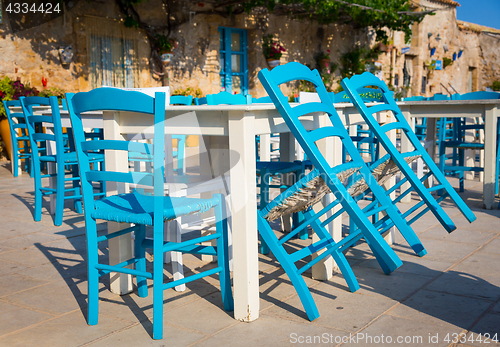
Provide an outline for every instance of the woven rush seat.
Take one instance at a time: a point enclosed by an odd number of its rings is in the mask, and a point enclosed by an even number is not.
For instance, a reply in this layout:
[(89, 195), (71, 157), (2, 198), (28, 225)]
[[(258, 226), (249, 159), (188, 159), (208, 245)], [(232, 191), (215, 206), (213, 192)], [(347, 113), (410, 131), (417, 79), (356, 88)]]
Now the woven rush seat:
[[(142, 194), (135, 190), (131, 193), (116, 195), (101, 199), (95, 202), (95, 209), (91, 214), (92, 218), (97, 219), (101, 219), (115, 222), (132, 223), (146, 225), (153, 225), (154, 196)], [(200, 199), (180, 197), (163, 197), (163, 217), (166, 222), (182, 216), (207, 212), (219, 203), (216, 198), (206, 199)]]
[[(310, 173), (305, 176), (292, 186), (283, 192), (264, 208), (260, 212), (263, 217), (267, 220), (272, 221), (284, 215), (305, 210), (318, 202), (327, 194), (331, 192), (327, 185), (321, 177), (317, 169), (313, 169)], [(389, 154), (385, 156), (372, 164), (370, 168), (378, 184), (382, 184), (401, 171), (391, 158)], [(352, 182), (348, 184), (347, 189), (348, 193), (353, 197), (359, 196), (369, 188), (362, 175), (356, 174), (353, 178)], [(344, 171), (337, 173), (337, 178), (342, 182), (358, 171), (359, 168), (351, 168)], [(410, 156), (405, 158), (406, 162), (410, 164), (421, 156), (420, 155)]]
[[(77, 163), (77, 156), (76, 152), (68, 152), (63, 154), (63, 161), (66, 163)], [(93, 161), (97, 160), (101, 161), (104, 160), (104, 154), (100, 153), (94, 153), (96, 154), (89, 153), (89, 160)], [(51, 162), (56, 162), (56, 155), (48, 155), (44, 156), (40, 156), (40, 161)]]

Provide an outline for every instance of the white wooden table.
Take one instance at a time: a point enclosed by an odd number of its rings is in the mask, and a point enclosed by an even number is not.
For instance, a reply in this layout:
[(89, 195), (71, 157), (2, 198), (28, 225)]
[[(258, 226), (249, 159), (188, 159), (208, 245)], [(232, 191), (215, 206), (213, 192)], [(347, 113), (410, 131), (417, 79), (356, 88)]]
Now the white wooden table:
[[(293, 160), (295, 153), (294, 138), (273, 104), (256, 104), (258, 105), (218, 106), (167, 106), (166, 111), (166, 126), (170, 134), (190, 134), (204, 136), (208, 151), (216, 150), (211, 162), (211, 171), (215, 176), (229, 171), (230, 185), (233, 241), (235, 318), (242, 321), (253, 321), (259, 317), (259, 300), (257, 210), (255, 176), (256, 169), (255, 146), (255, 135), (281, 133), (281, 143), (280, 148), (282, 160)], [(475, 117), (486, 116), (486, 158), (494, 158), (496, 151), (496, 129), (498, 100), (492, 101), (481, 100), (468, 103), (461, 101), (407, 102), (398, 103), (411, 125), (415, 117), (430, 117), (428, 136), (433, 138), (432, 120), (438, 117)], [(127, 139), (127, 134), (152, 133), (152, 117), (135, 115), (125, 112), (104, 112), (101, 120), (91, 117), (83, 117), (84, 127), (103, 127), (105, 139)], [(125, 235), (109, 241), (111, 265), (130, 258), (132, 252), (131, 247), (130, 236)], [(109, 170), (128, 171), (128, 163), (125, 152), (111, 151), (106, 154), (106, 165)], [(341, 147), (334, 145), (333, 139), (325, 139), (318, 145), (332, 166), (341, 162)], [(494, 200), (493, 191), (495, 165), (493, 160), (486, 160), (485, 171), (485, 187), (491, 187), (491, 191), (485, 191), (485, 206), (490, 209)], [(111, 279), (111, 288), (114, 293), (125, 294), (132, 290), (131, 276), (114, 274)], [(354, 124), (361, 122), (359, 114), (352, 104), (343, 103), (335, 105), (341, 117), (348, 119), (347, 123)], [(332, 274), (333, 263), (330, 261), (325, 264), (318, 264), (313, 270), (313, 277), (319, 279), (329, 279)], [(325, 115), (315, 115), (305, 119), (306, 128), (313, 129), (323, 125), (327, 121)], [(338, 217), (330, 226), (330, 231), (336, 240), (341, 239), (341, 221)], [(127, 187), (118, 187), (107, 184), (108, 192), (124, 192)], [(110, 233), (120, 228), (120, 224), (109, 222), (108, 227)], [(61, 113), (63, 126), (70, 126), (66, 113)], [(386, 119), (378, 119), (383, 123), (390, 121), (389, 114)]]
[[(483, 204), (485, 209), (492, 209), (495, 205), (495, 199), (494, 188), (496, 173), (497, 122), (500, 115), (500, 100), (444, 100), (442, 101), (410, 101), (397, 103), (406, 118), (413, 128), (416, 120), (414, 119), (424, 117), (429, 118), (427, 122), (427, 140), (432, 141), (433, 145), (429, 149), (429, 153), (436, 162), (435, 156), (436, 148), (435, 144), (436, 136), (436, 119), (442, 117), (458, 117), (477, 118), (484, 117), (485, 123), (484, 143), (485, 141), (484, 157)], [(408, 141), (403, 137), (401, 146), (409, 147)]]
[[(283, 133), (282, 138), (281, 153), (284, 160), (295, 155), (293, 137), (289, 135), (289, 130), (273, 104), (258, 104), (260, 105), (216, 106), (169, 106), (166, 110), (166, 129), (169, 134), (190, 134), (203, 136), (209, 152), (213, 150), (218, 159), (211, 162), (212, 171), (215, 176), (229, 171), (233, 241), (233, 278), (235, 306), (234, 317), (242, 321), (253, 321), (259, 317), (258, 238), (257, 223), (255, 135), (275, 133)], [(138, 116), (125, 112), (104, 112), (103, 117), (104, 136), (108, 139), (124, 139), (129, 134), (145, 133), (152, 132), (153, 120), (151, 116)], [(109, 244), (111, 264), (130, 258), (131, 246), (128, 236), (124, 235)], [(111, 151), (106, 154), (106, 166), (108, 170), (127, 171), (127, 158), (116, 151)], [(112, 278), (111, 288), (114, 292), (122, 294), (132, 291), (131, 278), (127, 275), (117, 275)], [(333, 150), (333, 140), (324, 140), (320, 146), (332, 165), (341, 160), (340, 153), (336, 156)], [(315, 278), (322, 279), (330, 278), (332, 273), (332, 261), (319, 265), (313, 270)], [(312, 129), (322, 126), (325, 119), (323, 115), (314, 115), (305, 119), (306, 128)], [(116, 223), (108, 223), (109, 233), (121, 227)], [(113, 192), (125, 190), (125, 187), (114, 187), (108, 184), (107, 189)], [(337, 224), (334, 233), (340, 235), (342, 226)]]

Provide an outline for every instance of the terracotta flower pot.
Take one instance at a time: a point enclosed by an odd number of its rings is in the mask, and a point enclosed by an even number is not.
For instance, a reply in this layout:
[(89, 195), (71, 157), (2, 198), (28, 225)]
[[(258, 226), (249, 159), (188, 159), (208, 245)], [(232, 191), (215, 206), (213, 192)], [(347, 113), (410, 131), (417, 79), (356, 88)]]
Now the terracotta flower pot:
[(269, 67), (273, 68), (280, 65), (280, 60), (274, 59), (267, 59), (267, 64), (268, 62)]
[(11, 160), (11, 152), (12, 148), (10, 130), (9, 124), (7, 119), (5, 118), (0, 121), (0, 136), (6, 147), (7, 157), (8, 155), (9, 160)]

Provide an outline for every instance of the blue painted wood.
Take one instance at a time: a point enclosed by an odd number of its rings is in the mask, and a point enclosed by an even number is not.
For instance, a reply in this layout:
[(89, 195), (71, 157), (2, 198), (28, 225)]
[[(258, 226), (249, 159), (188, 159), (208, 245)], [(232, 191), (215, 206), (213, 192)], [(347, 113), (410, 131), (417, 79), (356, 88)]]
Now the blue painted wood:
[[(459, 178), (459, 191), (463, 192), (465, 188), (465, 171), (476, 171), (474, 172), (484, 171), (483, 168), (475, 167), (468, 167), (464, 165), (465, 161), (465, 149), (472, 147), (476, 149), (484, 149), (484, 144), (465, 141), (465, 132), (470, 129), (477, 130), (484, 129), (484, 125), (466, 125), (466, 118), (441, 118), (439, 124), (441, 128), (446, 124), (453, 123), (451, 131), (446, 133), (446, 136), (439, 132), (439, 167), (442, 172), (446, 174), (458, 174)], [(496, 99), (500, 99), (500, 93), (496, 92), (477, 91), (464, 94), (456, 94), (451, 97), (455, 100), (475, 100)], [(497, 174), (495, 181), (495, 191), (498, 192), (498, 182), (499, 178)], [(453, 152), (451, 156), (446, 154), (446, 148), (452, 148)], [(447, 165), (446, 161), (451, 158), (452, 165)], [(495, 161), (497, 166), (500, 158), (498, 154)], [(438, 191), (438, 194), (442, 194), (442, 191)], [(500, 134), (500, 129), (496, 131)]]
[[(54, 224), (58, 226), (62, 225), (64, 205), (65, 199), (74, 199), (75, 209), (82, 214), (80, 188), (78, 181), (78, 176), (72, 170), (70, 177), (66, 177), (65, 167), (71, 168), (77, 165), (76, 156), (76, 152), (66, 152), (64, 146), (64, 141), (57, 98), (55, 97), (46, 98), (42, 97), (21, 97), (20, 102), (26, 122), (30, 141), (33, 165), (32, 164), (35, 189), (35, 197), (34, 220), (41, 221), (42, 195), (56, 194), (56, 203), (54, 220)], [(55, 190), (46, 188), (42, 184), (42, 163), (47, 163), (50, 162), (55, 163), (56, 173), (52, 176), (56, 177), (56, 186)], [(51, 141), (55, 143), (56, 155), (47, 156), (40, 152), (40, 142)], [(50, 106), (52, 114), (51, 116), (43, 116), (33, 115), (32, 106)], [(42, 127), (35, 124), (42, 123), (52, 123), (54, 135), (43, 133)], [(94, 152), (92, 162), (97, 163), (104, 161), (104, 155)], [(65, 182), (72, 181), (72, 188), (67, 188)]]
[[(373, 178), (369, 169), (353, 143), (334, 107), (317, 70), (312, 71), (307, 67), (298, 63), (289, 63), (270, 70), (264, 69), (259, 72), (259, 78), (271, 98), (291, 131), (302, 147), (315, 168), (317, 174), (321, 176), (335, 196), (342, 197), (317, 213), (310, 209), (304, 212), (304, 221), (290, 233), (296, 233), (303, 228), (311, 226), (320, 239), (314, 247), (305, 249), (300, 256), (322, 249), (333, 256), (339, 265), (351, 291), (357, 290), (359, 286), (342, 252), (355, 243), (356, 237), (364, 237), (385, 273), (389, 273), (399, 267), (402, 263), (394, 252), (387, 244), (365, 214), (371, 211), (367, 210), (363, 212), (344, 185), (337, 177), (336, 173), (354, 167), (359, 168), (360, 175), (365, 178), (377, 204), (384, 207), (389, 217), (397, 226), (417, 254), (423, 255), (425, 250), (413, 231), (400, 216), (400, 212)], [(298, 114), (304, 112), (302, 107), (298, 112), (287, 102), (283, 102), (280, 84), (296, 80), (305, 80), (313, 83), (320, 98), (322, 106), (328, 113), (332, 126), (331, 136), (336, 136), (341, 139), (343, 145), (352, 159), (352, 162), (332, 168), (314, 143), (311, 133), (306, 130), (298, 118)], [(315, 319), (319, 315), (315, 304), (305, 283), (300, 275), (300, 271), (294, 263), (297, 259), (288, 253), (279, 242), (266, 219), (267, 213), (266, 209), (261, 209), (258, 216), (259, 232), (290, 278), (300, 297), (309, 319)], [(359, 227), (357, 231), (351, 234), (340, 243), (336, 243), (325, 228), (324, 223), (320, 223), (318, 217), (330, 212), (338, 203), (342, 207), (339, 212), (347, 212)], [(273, 202), (280, 205), (288, 196), (307, 184), (313, 177), (308, 175), (277, 197)], [(310, 103), (310, 110), (316, 110), (315, 103)]]
[(404, 125), (407, 130), (403, 132), (402, 136), (406, 135), (408, 139), (428, 167), (431, 172), (460, 210), (470, 223), (477, 219), (470, 209), (451, 186), (437, 166), (428, 154), (413, 131), (411, 131), (407, 122), (392, 96), (386, 84), (371, 73), (366, 72), (361, 75), (354, 76), (350, 79), (345, 79), (340, 83), (346, 91), (366, 122), (377, 137), (382, 146), (385, 148), (389, 156), (396, 164), (401, 171), (405, 178), (411, 185), (410, 189), (414, 190), (418, 193), (425, 203), (427, 208), (432, 212), (448, 232), (453, 231), (456, 227), (452, 220), (446, 213), (406, 162), (404, 157), (409, 154), (400, 152), (390, 140), (376, 120), (370, 107), (369, 109), (359, 96), (356, 90), (361, 87), (368, 86), (377, 86), (384, 94), (384, 99), (387, 107), (397, 111), (393, 113), (397, 122)]
[(216, 94), (210, 94), (206, 95), (207, 105), (219, 105), (223, 104), (232, 105), (244, 105), (252, 103), (252, 99), (251, 95), (233, 94), (228, 92), (224, 91)]
[(18, 177), (19, 171), (19, 160), (24, 160), (24, 166), (23, 170), (27, 172), (29, 171), (31, 176), (33, 176), (31, 155), (29, 141), (29, 136), (24, 114), (20, 113), (11, 112), (10, 107), (20, 107), (22, 103), (18, 100), (14, 100), (10, 101), (2, 101), (4, 106), (8, 121), (11, 138), (12, 154), (11, 162), (13, 175), (14, 177)]
[(170, 96), (170, 105), (192, 105), (193, 101), (193, 96), (191, 95), (187, 96), (179, 95), (172, 95), (174, 96)]
[[(211, 199), (173, 198), (164, 195), (165, 93), (156, 93), (154, 98), (138, 92), (107, 88), (99, 88), (86, 93), (66, 94), (77, 154), (83, 195), (87, 241), (88, 289), (88, 309), (87, 320), (89, 325), (98, 324), (99, 298), (99, 275), (111, 272), (126, 273), (136, 276), (139, 296), (145, 298), (148, 294), (146, 278), (153, 278), (153, 339), (163, 339), (163, 290), (212, 274), (219, 273), (223, 305), (226, 310), (233, 310), (233, 304), (228, 259), (228, 245), (227, 216), (225, 212), (225, 200), (221, 194), (215, 194)], [(154, 116), (154, 136), (152, 145), (140, 144), (129, 146), (129, 142), (116, 140), (97, 140), (98, 144), (87, 144), (80, 113), (90, 110), (119, 110), (150, 114)], [(202, 213), (213, 208), (215, 209), (216, 231), (211, 237), (217, 240), (217, 246), (186, 247), (187, 243), (164, 242), (164, 220), (170, 220), (193, 212)], [(135, 223), (136, 227), (130, 228), (126, 232), (135, 231), (135, 256), (130, 261), (113, 266), (98, 264), (98, 242), (106, 240), (97, 236), (96, 218), (118, 222)], [(138, 150), (148, 153), (153, 153), (153, 172), (149, 174), (114, 172), (109, 171), (95, 172), (90, 170), (91, 156), (94, 149), (134, 151)], [(167, 251), (194, 252), (201, 254), (217, 254), (218, 267), (165, 284), (163, 282), (163, 252)], [(108, 196), (100, 200), (95, 200), (92, 191), (92, 182), (101, 180), (120, 182), (133, 182), (152, 187), (152, 195), (137, 190), (131, 193)], [(147, 271), (145, 254), (146, 248), (153, 248), (153, 273)], [(153, 241), (145, 239), (145, 225), (153, 225)], [(189, 245), (196, 244), (203, 241), (202, 236), (188, 241)], [(123, 268), (128, 264), (135, 264), (135, 270)]]

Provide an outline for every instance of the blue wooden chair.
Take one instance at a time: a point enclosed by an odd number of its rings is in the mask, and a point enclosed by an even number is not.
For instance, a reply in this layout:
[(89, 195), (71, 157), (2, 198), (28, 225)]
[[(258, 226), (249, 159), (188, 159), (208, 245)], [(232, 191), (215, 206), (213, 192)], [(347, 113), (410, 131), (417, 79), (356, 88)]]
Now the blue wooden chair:
[(23, 168), (25, 172), (29, 171), (32, 176), (33, 174), (31, 167), (32, 163), (29, 142), (30, 142), (26, 121), (23, 113), (13, 112), (11, 111), (10, 107), (20, 107), (22, 103), (18, 100), (13, 100), (11, 101), (2, 101), (4, 106), (8, 121), (11, 136), (12, 152), (12, 156), (11, 161), (13, 176), (18, 178), (19, 170), (19, 160), (25, 161), (24, 162)]
[[(366, 240), (384, 272), (388, 275), (403, 263), (380, 235), (386, 231), (386, 223), (379, 221), (375, 226), (370, 222), (369, 217), (384, 210), (417, 254), (424, 256), (425, 250), (413, 231), (402, 218), (400, 212), (377, 183), (352, 141), (334, 107), (317, 70), (312, 71), (307, 67), (298, 63), (289, 63), (275, 68), (271, 71), (264, 69), (259, 72), (259, 78), (271, 98), (291, 131), (302, 147), (313, 164), (314, 169), (258, 212), (258, 228), (261, 235), (286, 272), (298, 293), (309, 319), (313, 320), (319, 316), (315, 303), (301, 275), (306, 270), (331, 255), (337, 263), (351, 291), (355, 291), (360, 287), (343, 253), (347, 249), (362, 238)], [(314, 85), (322, 102), (312, 102), (293, 107), (287, 102), (283, 102), (279, 85), (297, 80), (306, 80)], [(328, 164), (316, 145), (316, 141), (333, 136), (338, 137), (346, 148), (351, 158), (350, 162), (333, 167)], [(339, 242), (335, 242), (324, 226), (346, 211), (359, 228)], [(283, 214), (287, 214), (303, 210), (304, 221), (279, 240), (269, 223)], [(288, 253), (283, 244), (310, 226), (320, 239), (310, 246)], [(330, 116), (331, 125), (310, 131), (306, 130), (300, 120), (301, 116), (317, 112), (326, 113)], [(333, 193), (336, 199), (316, 213), (311, 207), (320, 201), (329, 191)], [(360, 197), (368, 191), (374, 194), (374, 201), (366, 208), (362, 209), (357, 203)], [(358, 172), (358, 179), (345, 186), (348, 178)], [(325, 250), (312, 260), (307, 259), (312, 253)], [(306, 261), (306, 265), (299, 268), (295, 264), (299, 261)], [(333, 213), (322, 222), (318, 219), (328, 213)], [(336, 206), (340, 206), (338, 213), (331, 210)]]
[[(136, 276), (139, 297), (148, 296), (147, 279), (153, 279), (153, 339), (163, 338), (163, 290), (218, 273), (224, 307), (228, 311), (233, 309), (228, 257), (228, 239), (224, 199), (219, 193), (208, 199), (164, 197), (165, 94), (157, 92), (154, 98), (139, 92), (127, 91), (109, 88), (99, 88), (86, 93), (66, 94), (68, 103), (78, 157), (83, 195), (87, 241), (88, 287), (88, 310), (87, 321), (90, 326), (98, 323), (99, 277), (114, 272), (129, 274)], [(81, 117), (81, 112), (107, 110), (135, 112), (154, 115), (154, 135), (153, 144), (119, 140), (85, 141)], [(89, 166), (94, 150), (112, 150), (135, 151), (147, 154), (153, 153), (153, 173), (127, 172), (91, 171)], [(184, 215), (202, 213), (212, 209), (215, 210), (216, 232), (210, 235), (195, 238), (181, 242), (164, 242), (164, 221), (168, 221)], [(174, 251), (187, 253), (216, 255), (218, 263), (216, 267), (182, 279), (163, 283), (163, 252)], [(98, 243), (123, 235), (135, 231), (135, 257), (114, 266), (98, 263)], [(151, 188), (152, 193), (136, 190), (130, 193), (108, 196), (99, 200), (94, 200), (92, 192), (92, 182), (112, 181), (118, 184), (137, 183)], [(134, 226), (109, 234), (97, 237), (96, 219), (134, 224)], [(147, 271), (145, 253), (147, 247), (153, 249), (153, 272)], [(146, 225), (153, 225), (153, 240), (145, 237)], [(217, 246), (204, 246), (199, 243), (216, 239)], [(125, 267), (135, 263), (135, 269)]]
[[(439, 167), (442, 172), (446, 174), (459, 174), (459, 191), (464, 192), (464, 171), (475, 172), (482, 172), (485, 168), (478, 166), (465, 166), (465, 150), (484, 150), (484, 143), (467, 141), (466, 138), (466, 132), (471, 131), (475, 132), (475, 138), (479, 131), (484, 129), (484, 124), (466, 124), (466, 118), (454, 118), (450, 119), (442, 117), (441, 122), (453, 122), (452, 136), (447, 137), (441, 131), (439, 134)], [(453, 100), (471, 100), (494, 99), (499, 99), (500, 93), (480, 91), (463, 94), (458, 94), (453, 96)], [(446, 148), (452, 148), (453, 152), (451, 156), (446, 154)], [(445, 161), (451, 157), (452, 159), (451, 165), (447, 165)], [(495, 190), (497, 191), (498, 177), (495, 184)], [(498, 166), (499, 155), (497, 155), (496, 163)], [(499, 129), (496, 133), (500, 134)]]
[[(20, 100), (27, 126), (30, 139), (30, 145), (32, 154), (35, 197), (34, 220), (41, 221), (42, 197), (48, 195), (56, 194), (56, 204), (55, 209), (54, 224), (58, 226), (62, 225), (64, 205), (65, 200), (73, 199), (75, 204), (75, 208), (77, 212), (82, 213), (80, 187), (78, 183), (79, 177), (74, 175), (74, 171), (67, 172), (72, 175), (66, 178), (65, 166), (69, 167), (77, 165), (76, 152), (66, 152), (64, 148), (64, 143), (58, 102), (57, 97), (43, 98), (45, 97), (21, 97)], [(41, 155), (39, 148), (39, 142), (52, 141), (55, 143), (56, 154), (50, 155)], [(47, 116), (33, 115), (33, 106), (51, 106), (52, 116)], [(42, 175), (41, 168), (42, 163), (51, 164), (55, 164), (56, 173)], [(56, 177), (56, 188), (42, 187), (42, 178), (46, 177)], [(49, 123), (53, 124), (54, 134), (49, 134), (43, 133), (42, 127), (36, 126), (36, 123)], [(104, 160), (103, 154), (94, 152), (92, 155), (92, 163), (97, 165)], [(71, 187), (66, 187), (66, 182), (72, 182)], [(93, 195), (99, 196), (102, 192)], [(65, 195), (67, 191), (71, 195)]]
[[(424, 214), (430, 210), (449, 233), (457, 228), (452, 220), (441, 207), (439, 203), (446, 195), (451, 198), (470, 223), (477, 219), (470, 209), (460, 197), (446, 179), (444, 175), (428, 154), (402, 114), (386, 84), (368, 71), (360, 75), (354, 76), (350, 79), (344, 79), (341, 84), (364, 119), (374, 133), (380, 143), (386, 150), (388, 154), (383, 157), (378, 161), (392, 160), (397, 166), (401, 172), (402, 176), (399, 182), (387, 191), (387, 195), (393, 192), (407, 182), (411, 183), (411, 187), (402, 193), (393, 202), (398, 202), (405, 196), (414, 190), (419, 194), (422, 200), (403, 214), (403, 218), (410, 218), (407, 223), (411, 225)], [(356, 90), (366, 86), (377, 86), (384, 95), (384, 103), (368, 107), (360, 97)], [(395, 129), (401, 129), (401, 136), (406, 136), (416, 150), (402, 154), (387, 136), (386, 132)], [(422, 158), (429, 171), (426, 175), (419, 179), (408, 164), (418, 158)], [(380, 126), (373, 115), (382, 111), (391, 111), (395, 118), (394, 122)], [(439, 184), (431, 188), (426, 188), (423, 183), (432, 174)], [(437, 200), (430, 193), (442, 188), (446, 193)], [(416, 211), (423, 207), (422, 211)], [(413, 216), (413, 212), (419, 212)], [(375, 168), (374, 163), (371, 168)]]

